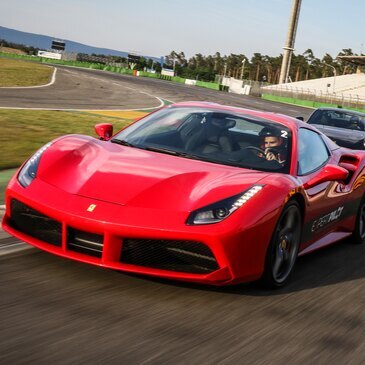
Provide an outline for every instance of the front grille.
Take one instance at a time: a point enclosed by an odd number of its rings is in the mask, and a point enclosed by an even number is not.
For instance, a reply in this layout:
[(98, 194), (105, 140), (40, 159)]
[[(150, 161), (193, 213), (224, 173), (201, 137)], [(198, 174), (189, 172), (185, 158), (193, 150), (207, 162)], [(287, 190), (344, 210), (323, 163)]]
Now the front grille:
[(30, 236), (50, 244), (61, 246), (62, 242), (62, 224), (33, 209), (19, 201), (13, 198), (10, 205), (11, 217), (9, 224), (10, 226), (19, 231)]
[(201, 243), (192, 241), (162, 240), (138, 239), (125, 239), (123, 244), (121, 256), (121, 262), (140, 266), (180, 272), (193, 273), (208, 273), (218, 269), (218, 265), (209, 247)]
[(67, 248), (70, 250), (86, 254), (92, 256), (102, 258), (103, 242), (103, 236), (101, 235), (91, 233), (69, 228), (67, 238)]

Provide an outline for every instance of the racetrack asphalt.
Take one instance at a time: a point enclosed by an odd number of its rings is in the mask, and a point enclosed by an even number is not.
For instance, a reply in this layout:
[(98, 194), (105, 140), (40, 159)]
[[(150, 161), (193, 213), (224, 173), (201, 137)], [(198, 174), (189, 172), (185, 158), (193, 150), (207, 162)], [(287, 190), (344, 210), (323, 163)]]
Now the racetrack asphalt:
[[(159, 280), (125, 274), (59, 258), (34, 248), (18, 250), (1, 254), (4, 240), (13, 240), (0, 231), (0, 364), (256, 364), (365, 364), (365, 247), (352, 245), (349, 239), (299, 259), (291, 282), (284, 289), (276, 291), (264, 291), (254, 284), (217, 288)], [(263, 101), (258, 99), (160, 81), (115, 75), (72, 69), (72, 78), (66, 70), (57, 73), (66, 77), (57, 79), (47, 95), (33, 95), (36, 89), (14, 93), (7, 101), (13, 100), (13, 106), (25, 105), (29, 107), (78, 108), (88, 105), (92, 108), (108, 109), (149, 107), (159, 104), (155, 96), (173, 101), (188, 100), (206, 100), (228, 104), (281, 112), (293, 115), (308, 115), (311, 110)], [(78, 100), (66, 89), (80, 82)], [(99, 90), (92, 104), (88, 99), (90, 89)], [(7, 106), (4, 95), (0, 89), (0, 105)], [(111, 80), (116, 80), (117, 85), (107, 87)]]
[(249, 108), (288, 114), (292, 116), (302, 116), (306, 118), (311, 114), (312, 109), (291, 105), (282, 104), (264, 100), (254, 97), (240, 95), (193, 86), (156, 79), (137, 77), (96, 70), (69, 68), (57, 66), (57, 78), (54, 84), (46, 88), (26, 89), (18, 89), (0, 88), (0, 107), (33, 108), (47, 108), (60, 110), (65, 109), (114, 110), (152, 108), (160, 106), (160, 102), (158, 98), (173, 102), (188, 101), (206, 101)]

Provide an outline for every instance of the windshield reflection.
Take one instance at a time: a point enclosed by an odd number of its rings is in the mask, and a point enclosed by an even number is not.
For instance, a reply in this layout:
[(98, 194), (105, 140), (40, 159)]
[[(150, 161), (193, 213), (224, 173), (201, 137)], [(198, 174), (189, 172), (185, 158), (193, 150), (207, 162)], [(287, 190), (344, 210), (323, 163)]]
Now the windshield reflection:
[(125, 129), (115, 136), (111, 142), (122, 144), (126, 146), (134, 147), (177, 156), (227, 165), (243, 167), (263, 171), (271, 171), (288, 173), (290, 164), (291, 133), (289, 129), (281, 124), (258, 118), (208, 108), (194, 107), (170, 107), (151, 114)]

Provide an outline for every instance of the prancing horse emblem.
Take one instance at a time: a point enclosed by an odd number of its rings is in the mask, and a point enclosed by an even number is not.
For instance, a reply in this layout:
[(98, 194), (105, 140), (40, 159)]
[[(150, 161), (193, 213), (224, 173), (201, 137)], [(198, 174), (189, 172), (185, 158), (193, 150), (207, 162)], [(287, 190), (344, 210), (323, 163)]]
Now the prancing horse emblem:
[(88, 212), (93, 212), (96, 207), (96, 205), (94, 204), (90, 204), (90, 205), (87, 209)]

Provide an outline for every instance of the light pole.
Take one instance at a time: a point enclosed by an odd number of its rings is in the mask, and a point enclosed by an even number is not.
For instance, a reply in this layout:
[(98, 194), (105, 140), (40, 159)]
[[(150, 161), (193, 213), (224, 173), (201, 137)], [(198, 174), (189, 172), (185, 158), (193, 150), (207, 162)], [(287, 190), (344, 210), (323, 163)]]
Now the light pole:
[(246, 59), (243, 59), (242, 63), (241, 76), (241, 80), (243, 80), (243, 76), (244, 70)]
[(227, 65), (227, 63), (224, 63), (224, 79), (226, 77)]
[(323, 62), (325, 65), (331, 67), (333, 70), (334, 75), (333, 80), (333, 93), (335, 93), (335, 84), (337, 73), (336, 68), (333, 66), (324, 62)]
[(295, 39), (301, 4), (301, 0), (293, 0), (292, 11), (289, 23), (289, 27), (288, 31), (286, 44), (284, 48), (281, 70), (279, 79), (279, 83), (287, 83), (289, 74), (291, 59), (294, 48)]

